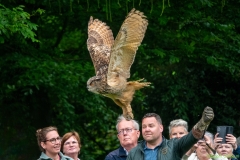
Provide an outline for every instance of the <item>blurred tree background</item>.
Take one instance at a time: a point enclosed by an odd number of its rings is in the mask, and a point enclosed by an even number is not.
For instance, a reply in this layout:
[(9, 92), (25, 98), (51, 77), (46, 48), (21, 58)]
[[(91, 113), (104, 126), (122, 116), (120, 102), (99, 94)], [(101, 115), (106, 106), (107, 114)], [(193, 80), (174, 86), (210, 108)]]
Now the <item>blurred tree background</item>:
[(57, 126), (61, 135), (71, 130), (75, 130), (80, 133), (82, 141), (80, 158), (84, 160), (102, 160), (110, 150), (116, 149), (119, 145), (116, 135), (115, 125), (117, 117), (123, 112), (111, 99), (96, 95), (87, 91), (86, 86), (87, 80), (94, 75), (94, 69), (86, 46), (88, 19), (92, 16), (105, 22), (112, 28), (115, 37), (127, 13), (134, 7), (143, 12), (148, 17), (149, 25), (144, 39), (137, 52), (136, 58), (131, 70), (131, 80), (143, 78), (152, 83), (151, 87), (145, 88), (136, 93), (132, 105), (135, 118), (140, 122), (143, 115), (148, 112), (156, 112), (162, 117), (165, 128), (164, 136), (168, 138), (168, 125), (171, 120), (181, 118), (189, 122), (190, 129), (198, 121), (205, 106), (211, 106), (215, 113), (215, 117), (208, 130), (215, 133), (217, 125), (234, 125), (234, 136), (240, 136), (240, 113), (239, 109), (240, 101), (240, 12), (240, 0), (196, 0), (192, 1), (152, 0), (147, 1), (139, 0), (39, 0), (0, 0), (0, 124), (0, 156), (2, 160), (29, 159), (37, 159), (40, 155), (35, 134), (36, 129), (52, 125)]

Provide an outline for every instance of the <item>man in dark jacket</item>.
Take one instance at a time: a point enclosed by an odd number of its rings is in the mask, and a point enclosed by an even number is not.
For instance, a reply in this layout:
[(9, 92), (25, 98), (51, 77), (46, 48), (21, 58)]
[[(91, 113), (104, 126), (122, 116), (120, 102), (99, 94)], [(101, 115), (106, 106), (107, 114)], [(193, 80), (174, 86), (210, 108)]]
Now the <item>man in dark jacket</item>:
[(210, 123), (214, 119), (214, 114), (212, 108), (206, 107), (199, 122), (198, 122), (188, 134), (179, 139), (175, 138), (170, 140), (166, 139), (162, 136), (163, 128), (162, 122), (160, 116), (154, 113), (147, 113), (142, 119), (142, 133), (144, 140), (140, 143), (136, 147), (132, 149), (128, 155), (127, 160), (180, 160), (183, 155), (200, 139), (203, 137), (205, 131)]
[(137, 121), (130, 119), (132, 120), (128, 120), (123, 116), (119, 116), (117, 122), (116, 128), (118, 133), (118, 135), (117, 135), (121, 145), (119, 148), (111, 152), (106, 156), (105, 160), (126, 160), (128, 153), (131, 149), (137, 146), (139, 135), (140, 137), (139, 125)]

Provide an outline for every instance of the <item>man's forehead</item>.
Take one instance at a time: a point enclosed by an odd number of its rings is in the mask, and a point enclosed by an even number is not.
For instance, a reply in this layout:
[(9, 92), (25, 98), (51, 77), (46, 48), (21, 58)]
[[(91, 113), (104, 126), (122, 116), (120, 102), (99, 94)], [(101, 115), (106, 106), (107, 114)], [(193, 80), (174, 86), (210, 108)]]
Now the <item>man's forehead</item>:
[(152, 125), (156, 124), (156, 122), (143, 122), (142, 125)]
[(144, 121), (142, 122), (142, 126), (146, 125), (150, 126), (148, 125), (157, 125), (157, 121), (155, 120), (147, 120), (149, 121)]

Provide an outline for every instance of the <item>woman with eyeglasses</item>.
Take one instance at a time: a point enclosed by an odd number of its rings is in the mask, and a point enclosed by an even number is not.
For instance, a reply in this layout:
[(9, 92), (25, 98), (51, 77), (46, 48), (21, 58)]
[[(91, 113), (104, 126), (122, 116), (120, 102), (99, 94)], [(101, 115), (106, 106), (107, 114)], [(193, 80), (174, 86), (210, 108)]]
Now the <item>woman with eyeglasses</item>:
[(66, 133), (62, 138), (62, 140), (61, 149), (64, 154), (74, 159), (75, 160), (81, 160), (78, 157), (78, 156), (80, 153), (81, 143), (79, 134), (75, 131), (73, 131)]
[(48, 126), (50, 127), (47, 127), (40, 129), (37, 130), (36, 133), (38, 145), (40, 149), (42, 152), (40, 158), (37, 160), (50, 160), (48, 159), (55, 160), (73, 160), (73, 159), (64, 155), (60, 152), (61, 142), (61, 137), (59, 136), (57, 128), (52, 126)]

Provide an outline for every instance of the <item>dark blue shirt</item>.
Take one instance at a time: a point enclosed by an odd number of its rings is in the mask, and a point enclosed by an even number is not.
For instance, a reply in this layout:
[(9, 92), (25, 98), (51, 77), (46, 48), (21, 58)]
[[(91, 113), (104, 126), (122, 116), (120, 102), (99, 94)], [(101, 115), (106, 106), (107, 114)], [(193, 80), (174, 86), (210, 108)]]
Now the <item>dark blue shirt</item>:
[(117, 149), (109, 153), (105, 158), (105, 160), (126, 160), (127, 159), (127, 155), (126, 152), (122, 146)]

